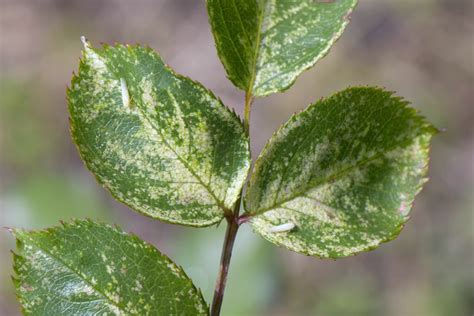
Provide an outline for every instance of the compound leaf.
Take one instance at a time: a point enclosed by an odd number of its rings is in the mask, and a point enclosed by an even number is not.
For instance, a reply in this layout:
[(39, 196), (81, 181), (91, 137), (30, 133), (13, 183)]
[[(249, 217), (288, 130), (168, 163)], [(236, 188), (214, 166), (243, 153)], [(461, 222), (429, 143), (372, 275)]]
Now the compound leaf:
[(269, 141), (257, 161), (245, 198), (245, 207), (255, 231), (271, 242), (301, 253), (327, 258), (339, 258), (375, 248), (381, 243), (395, 238), (407, 220), (410, 209), (415, 196), (425, 182), (428, 160), (429, 143), (432, 136), (437, 130), (416, 113), (404, 100), (378, 88), (348, 88), (327, 99), (317, 102), (290, 119)]
[(208, 0), (207, 5), (211, 27), (219, 56), (227, 72), (229, 79), (239, 88), (255, 96), (263, 96), (288, 89), (293, 83), (301, 72), (311, 67), (320, 59), (325, 56), (335, 41), (339, 38), (349, 21), (347, 17), (358, 2), (353, 0), (318, 1), (310, 0)]
[(86, 41), (78, 75), (74, 76), (68, 94), (72, 134), (83, 160), (99, 181), (119, 200), (141, 213), (168, 222), (193, 226), (206, 226), (219, 222), (235, 203), (245, 180), (250, 163), (249, 144), (240, 119), (209, 91), (200, 84), (173, 72), (152, 49), (138, 46), (105, 46), (101, 49), (92, 48)]
[(43, 231), (27, 231), (14, 229), (13, 233), (17, 239), (17, 251), (14, 255), (14, 267), (16, 274), (14, 281), (18, 297), (22, 305), (24, 313), (30, 315), (208, 315), (208, 308), (201, 295), (182, 269), (155, 248), (137, 237), (105, 224), (100, 224), (87, 220), (77, 220)]

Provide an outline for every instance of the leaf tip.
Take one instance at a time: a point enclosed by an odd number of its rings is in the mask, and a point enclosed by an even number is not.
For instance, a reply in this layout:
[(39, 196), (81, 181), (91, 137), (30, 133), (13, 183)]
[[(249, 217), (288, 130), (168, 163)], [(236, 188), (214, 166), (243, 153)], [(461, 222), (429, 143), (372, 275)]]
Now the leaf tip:
[(433, 135), (444, 133), (448, 132), (448, 129), (444, 127), (439, 128), (433, 125), (431, 125), (433, 131)]
[(23, 229), (20, 228), (4, 227), (9, 233), (11, 233), (14, 238), (18, 241), (27, 234), (26, 233)]
[(80, 35), (80, 39), (84, 47), (84, 49), (86, 49), (90, 47), (89, 41), (87, 39), (83, 34), (81, 37)]

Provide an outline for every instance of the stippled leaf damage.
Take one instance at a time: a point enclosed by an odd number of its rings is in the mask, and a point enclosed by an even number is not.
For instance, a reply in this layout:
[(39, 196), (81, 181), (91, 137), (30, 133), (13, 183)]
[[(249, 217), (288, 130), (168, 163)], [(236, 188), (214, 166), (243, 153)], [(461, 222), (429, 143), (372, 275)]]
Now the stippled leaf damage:
[(78, 75), (74, 76), (68, 94), (72, 134), (84, 161), (100, 182), (119, 200), (141, 213), (168, 222), (194, 226), (206, 226), (219, 222), (237, 201), (250, 164), (249, 143), (239, 118), (208, 90), (198, 83), (173, 72), (152, 49), (139, 46), (105, 46), (101, 49), (92, 48), (86, 41)]
[(228, 0), (208, 0), (207, 4), (210, 22), (214, 36), (218, 53), (230, 79), (236, 86), (254, 96), (263, 96), (276, 92), (285, 90), (291, 86), (301, 72), (311, 67), (320, 59), (325, 56), (335, 41), (339, 38), (349, 21), (348, 16), (356, 4), (357, 0), (338, 0), (327, 2), (311, 0)]
[(78, 220), (42, 231), (13, 230), (14, 235), (17, 239), (17, 251), (14, 255), (14, 267), (16, 274), (14, 281), (18, 297), (22, 305), (24, 313), (28, 315), (208, 315), (208, 308), (201, 295), (180, 267), (175, 264), (155, 248), (135, 236), (127, 234), (117, 228), (87, 220)]
[(407, 220), (414, 197), (423, 185), (427, 168), (429, 143), (432, 136), (437, 130), (416, 113), (405, 101), (380, 88), (350, 88), (312, 105), (302, 112), (292, 117), (269, 141), (258, 159), (245, 198), (246, 214), (253, 216), (251, 222), (254, 230), (271, 242), (301, 253), (327, 258), (336, 258), (375, 248), (381, 243), (395, 238)]

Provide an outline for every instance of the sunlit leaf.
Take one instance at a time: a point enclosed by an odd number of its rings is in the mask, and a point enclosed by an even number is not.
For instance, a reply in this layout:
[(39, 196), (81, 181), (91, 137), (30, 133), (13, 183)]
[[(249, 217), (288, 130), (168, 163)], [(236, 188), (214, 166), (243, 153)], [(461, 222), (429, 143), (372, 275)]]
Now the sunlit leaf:
[(17, 252), (14, 256), (14, 267), (16, 274), (14, 278), (17, 294), (25, 314), (40, 315), (208, 315), (208, 308), (201, 295), (180, 267), (175, 264), (155, 248), (135, 236), (127, 234), (117, 228), (87, 220), (78, 220), (57, 227), (42, 231), (26, 231), (17, 229), (13, 231), (17, 241)]
[(87, 166), (104, 186), (118, 199), (137, 211), (149, 216), (169, 222), (193, 226), (204, 226), (219, 222), (226, 212), (230, 212), (238, 197), (249, 167), (249, 144), (240, 119), (208, 90), (198, 83), (174, 73), (152, 49), (138, 46), (106, 46), (102, 49), (94, 49), (86, 41), (78, 75), (74, 76), (68, 95), (73, 137)]
[(407, 220), (414, 197), (424, 184), (427, 169), (429, 142), (436, 130), (402, 100), (388, 92), (375, 88), (349, 88), (327, 99), (315, 103), (302, 112), (292, 117), (269, 141), (257, 161), (245, 199), (246, 214), (253, 215), (251, 222), (255, 230), (269, 241), (304, 254), (334, 258), (347, 256), (361, 251), (373, 249), (381, 243), (395, 238)]
[(210, 22), (214, 36), (218, 53), (230, 80), (238, 87), (255, 96), (263, 96), (289, 88), (301, 72), (311, 67), (320, 59), (326, 55), (330, 48), (340, 36), (349, 21), (348, 16), (356, 4), (356, 0), (319, 1), (311, 0), (228, 0), (208, 0), (207, 4)]

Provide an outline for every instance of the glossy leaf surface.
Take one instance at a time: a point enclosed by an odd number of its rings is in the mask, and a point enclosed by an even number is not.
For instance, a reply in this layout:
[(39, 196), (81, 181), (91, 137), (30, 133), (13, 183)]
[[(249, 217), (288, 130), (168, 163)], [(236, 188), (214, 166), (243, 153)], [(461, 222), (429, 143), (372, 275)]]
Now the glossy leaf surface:
[(23, 307), (24, 313), (30, 315), (208, 315), (208, 308), (201, 295), (180, 267), (175, 264), (155, 248), (135, 236), (127, 234), (117, 228), (87, 220), (78, 220), (57, 227), (42, 231), (34, 231), (14, 230), (14, 234), (17, 239), (17, 252), (14, 256), (14, 267), (16, 274), (14, 281), (18, 297)]
[(245, 199), (246, 212), (254, 215), (251, 222), (255, 231), (271, 242), (304, 254), (334, 258), (348, 256), (361, 251), (373, 249), (381, 243), (396, 238), (406, 221), (415, 196), (425, 181), (428, 159), (429, 142), (436, 129), (429, 124), (401, 99), (379, 88), (349, 88), (325, 100), (317, 102), (290, 119), (269, 141), (257, 161)]
[(210, 23), (212, 28), (218, 53), (230, 80), (239, 88), (255, 96), (263, 96), (276, 92), (285, 90), (291, 86), (301, 72), (311, 67), (321, 58), (325, 56), (332, 45), (339, 38), (348, 22), (348, 16), (356, 4), (356, 0), (319, 1), (311, 0), (209, 0), (207, 2)]
[(249, 144), (240, 119), (208, 90), (198, 83), (173, 72), (152, 49), (138, 46), (105, 46), (101, 49), (92, 48), (86, 41), (78, 75), (73, 78), (68, 94), (72, 133), (83, 160), (99, 181), (118, 199), (137, 211), (149, 216), (169, 222), (193, 226), (205, 226), (219, 222), (236, 201), (246, 177), (249, 166)]

